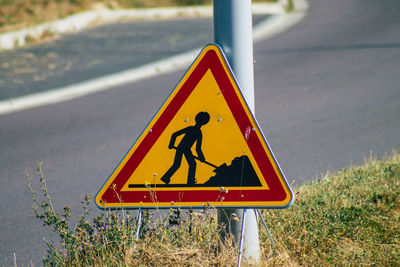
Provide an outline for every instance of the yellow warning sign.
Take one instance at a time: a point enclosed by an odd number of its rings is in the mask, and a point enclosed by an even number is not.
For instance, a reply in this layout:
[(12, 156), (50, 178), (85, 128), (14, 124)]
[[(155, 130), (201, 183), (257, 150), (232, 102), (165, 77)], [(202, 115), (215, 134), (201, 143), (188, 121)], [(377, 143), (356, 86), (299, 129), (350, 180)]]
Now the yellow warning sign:
[[(286, 207), (292, 203), (293, 195), (254, 117), (249, 109), (220, 48), (215, 45), (208, 45), (203, 50), (122, 161), (99, 192), (95, 200), (99, 207), (139, 207), (200, 206), (207, 203), (218, 206)], [(228, 189), (221, 192), (221, 187)]]
[[(214, 167), (199, 160), (193, 158), (193, 154), (198, 157), (198, 150), (204, 156), (205, 160), (216, 166), (220, 166), (224, 164), (228, 164), (237, 157), (243, 155), (250, 155), (249, 159), (253, 166), (257, 166), (245, 140), (237, 124), (211, 71), (209, 69), (204, 75), (196, 87), (176, 114), (142, 161), (139, 165), (134, 173), (128, 179), (122, 190), (138, 190), (131, 185), (140, 184), (164, 185), (165, 183), (161, 179), (167, 172), (173, 164), (177, 153), (179, 153), (179, 149), (169, 148), (170, 141), (174, 134), (189, 127), (195, 127), (196, 123), (196, 116), (202, 112), (209, 115), (209, 121), (205, 124), (199, 127), (202, 138), (196, 140), (191, 145), (189, 153), (183, 153), (180, 157), (181, 164), (174, 174), (168, 178), (170, 187), (162, 188), (169, 191), (174, 184), (184, 185), (182, 184), (194, 185), (195, 183), (188, 178), (189, 170), (188, 157), (190, 163), (195, 165), (195, 174), (196, 184), (204, 184), (215, 174)], [(183, 139), (191, 133), (181, 133), (172, 144), (175, 147), (184, 146)], [(256, 171), (261, 178), (260, 171), (256, 167)], [(182, 190), (178, 187), (173, 190)], [(198, 186), (192, 189), (199, 190)]]

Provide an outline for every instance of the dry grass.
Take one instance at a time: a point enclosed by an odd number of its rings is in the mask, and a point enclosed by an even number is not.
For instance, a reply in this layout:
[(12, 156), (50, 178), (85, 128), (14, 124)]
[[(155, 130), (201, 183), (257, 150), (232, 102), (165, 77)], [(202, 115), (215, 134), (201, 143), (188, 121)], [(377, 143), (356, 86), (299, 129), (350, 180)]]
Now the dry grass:
[(35, 25), (43, 22), (56, 20), (92, 7), (92, 0), (70, 1), (57, 1), (37, 0), (39, 1), (31, 0), (0, 0), (0, 32), (5, 32)]
[[(145, 8), (158, 7), (177, 6), (198, 5), (211, 4), (213, 0), (126, 0), (0, 0), (0, 33), (16, 30), (26, 27), (36, 25), (40, 23), (52, 21), (63, 18), (73, 14), (88, 10), (102, 8), (113, 9), (136, 8)], [(252, 0), (255, 2), (273, 2), (277, 0)]]
[(162, 0), (158, 1), (152, 0), (147, 1), (145, 0), (0, 0), (0, 33), (15, 30), (45, 22), (53, 21), (74, 14), (90, 9), (105, 8), (111, 9), (132, 8), (156, 7), (169, 6), (175, 6), (193, 4), (206, 4), (212, 2), (209, 0)]
[[(295, 189), (297, 199), (290, 208), (283, 210), (264, 210), (263, 215), (269, 225), (277, 246), (276, 254), (268, 258), (273, 248), (265, 232), (260, 226), (260, 241), (264, 255), (264, 259), (259, 266), (400, 266), (400, 156), (395, 152), (392, 157), (379, 161), (370, 159), (361, 167), (354, 167), (342, 170), (335, 174), (307, 184)], [(208, 206), (201, 212), (186, 211), (186, 216), (175, 216), (177, 210), (171, 210), (170, 216), (164, 220), (150, 220), (151, 216), (149, 212), (145, 212), (139, 240), (135, 239), (137, 221), (125, 211), (100, 214), (91, 223), (86, 218), (87, 212), (79, 218), (79, 223), (72, 228), (69, 221), (70, 214), (68, 206), (64, 210), (64, 214), (59, 215), (54, 210), (42, 171), (38, 168), (44, 198), (40, 201), (30, 185), (35, 202), (34, 207), (37, 217), (59, 234), (62, 241), (62, 250), (56, 249), (49, 243), (48, 255), (45, 261), (45, 265), (81, 266), (236, 266), (238, 249), (231, 245), (232, 241), (224, 243), (219, 239), (221, 229), (215, 217), (215, 210)], [(91, 200), (88, 196), (83, 202), (85, 212)], [(170, 224), (173, 217), (175, 224)]]

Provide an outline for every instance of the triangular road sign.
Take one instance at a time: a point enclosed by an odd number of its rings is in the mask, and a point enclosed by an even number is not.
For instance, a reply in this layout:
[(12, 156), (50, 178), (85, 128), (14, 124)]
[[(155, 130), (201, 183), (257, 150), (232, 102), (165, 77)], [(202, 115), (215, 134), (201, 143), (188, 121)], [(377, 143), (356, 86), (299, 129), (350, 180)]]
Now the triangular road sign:
[(294, 198), (291, 190), (240, 90), (227, 61), (220, 47), (211, 43), (205, 47), (143, 132), (97, 194), (95, 203), (101, 208), (131, 208), (200, 207), (208, 204), (219, 207), (285, 208), (292, 204)]

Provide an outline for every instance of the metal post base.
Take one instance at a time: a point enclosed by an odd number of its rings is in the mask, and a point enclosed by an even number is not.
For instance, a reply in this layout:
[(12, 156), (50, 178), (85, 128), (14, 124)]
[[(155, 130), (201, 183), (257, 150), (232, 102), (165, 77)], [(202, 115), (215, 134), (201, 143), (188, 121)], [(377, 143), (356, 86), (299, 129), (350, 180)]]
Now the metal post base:
[[(246, 209), (243, 209), (241, 232), (239, 243), (239, 248), (238, 261), (237, 266), (240, 267), (241, 265), (242, 253), (243, 247), (243, 243), (245, 224), (245, 219)], [(261, 220), (264, 227), (267, 232), (269, 238), (273, 246), (273, 248), (272, 255), (266, 258), (268, 259), (274, 256), (276, 252), (276, 245), (271, 234), (267, 225), (264, 219), (261, 214), (260, 210), (258, 209), (254, 209), (254, 211), (257, 218), (257, 216), (262, 219)]]

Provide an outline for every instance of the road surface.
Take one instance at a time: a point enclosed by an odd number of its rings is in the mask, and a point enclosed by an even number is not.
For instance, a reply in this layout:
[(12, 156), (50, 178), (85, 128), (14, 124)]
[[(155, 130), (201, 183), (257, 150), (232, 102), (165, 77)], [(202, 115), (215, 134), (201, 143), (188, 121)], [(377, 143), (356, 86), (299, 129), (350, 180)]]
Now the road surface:
[[(254, 52), (255, 61), (256, 116), (289, 182), (301, 183), (350, 165), (360, 163), (372, 153), (379, 157), (400, 147), (400, 67), (400, 2), (393, 0), (374, 1), (370, 0), (311, 0), (307, 18), (284, 33), (256, 44)], [(28, 170), (33, 175), (37, 161), (43, 161), (45, 174), (57, 209), (61, 212), (63, 206), (68, 205), (78, 214), (81, 200), (85, 194), (94, 195), (134, 141), (186, 70), (168, 74), (63, 103), (0, 116), (0, 167), (1, 189), (0, 260), (10, 266), (15, 251), (19, 264), (26, 264), (31, 260), (38, 264), (45, 253), (42, 238), (49, 234), (32, 215), (30, 195), (25, 184), (24, 171)]]

